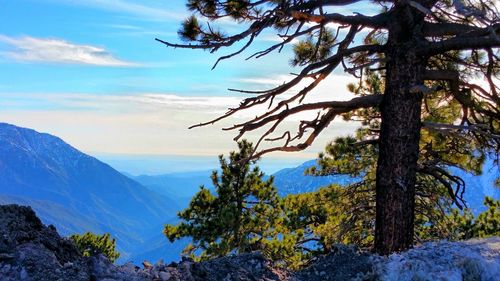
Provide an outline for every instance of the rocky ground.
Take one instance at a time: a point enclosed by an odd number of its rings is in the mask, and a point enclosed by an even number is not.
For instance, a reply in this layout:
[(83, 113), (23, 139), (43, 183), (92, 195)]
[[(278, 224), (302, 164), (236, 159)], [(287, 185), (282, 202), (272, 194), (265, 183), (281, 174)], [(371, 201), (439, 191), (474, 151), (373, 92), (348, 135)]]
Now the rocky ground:
[(0, 206), (0, 281), (16, 280), (105, 281), (121, 280), (128, 281), (156, 280), (161, 281), (233, 281), (269, 280), (290, 281), (355, 280), (473, 280), (495, 281), (500, 275), (500, 237), (462, 242), (450, 242), (428, 243), (404, 253), (383, 257), (357, 251), (355, 247), (338, 246), (330, 254), (320, 258), (303, 271), (295, 272), (275, 267), (259, 253), (252, 253), (222, 258), (200, 263), (184, 260), (179, 263), (165, 264), (161, 261), (154, 264), (145, 263), (140, 267), (130, 264), (118, 266), (111, 263), (103, 256), (86, 258), (82, 257), (72, 242), (59, 236), (55, 228), (51, 226), (44, 226), (31, 208), (14, 205)]

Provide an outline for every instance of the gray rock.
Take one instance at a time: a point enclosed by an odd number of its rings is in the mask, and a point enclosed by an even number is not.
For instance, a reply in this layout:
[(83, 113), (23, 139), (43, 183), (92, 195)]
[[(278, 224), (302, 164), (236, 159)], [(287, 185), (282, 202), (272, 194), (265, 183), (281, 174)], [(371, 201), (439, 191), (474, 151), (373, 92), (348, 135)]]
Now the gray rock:
[[(47, 280), (68, 281), (208, 281), (248, 281), (252, 280), (273, 281), (307, 281), (350, 280), (379, 280), (380, 277), (374, 269), (383, 267), (388, 260), (368, 253), (360, 251), (355, 247), (340, 245), (336, 246), (331, 253), (320, 257), (308, 267), (297, 272), (275, 267), (273, 263), (257, 252), (225, 257), (197, 263), (190, 259), (184, 259), (179, 263), (172, 263), (167, 266), (162, 261), (140, 268), (130, 263), (120, 266), (115, 265), (102, 255), (83, 257), (71, 241), (60, 237), (54, 227), (45, 227), (30, 208), (13, 205), (0, 206), (0, 254), (4, 254), (0, 260), (0, 281), (7, 281), (43, 281)], [(498, 248), (500, 237), (495, 239), (476, 241), (476, 245), (483, 242), (492, 245), (490, 255), (495, 262), (493, 268), (500, 260)], [(475, 277), (481, 273), (477, 263), (471, 260), (464, 266), (467, 276)], [(401, 259), (406, 258), (409, 262), (422, 260), (422, 254), (415, 250), (411, 250), (401, 255)], [(471, 245), (471, 251), (481, 252)], [(441, 244), (442, 248), (449, 244)], [(433, 245), (428, 245), (432, 251)], [(433, 257), (430, 250), (429, 257)]]
[(29, 278), (28, 274), (25, 268), (22, 268), (20, 274), (19, 272), (19, 276), (20, 280), (28, 280)]
[(9, 264), (5, 264), (2, 268), (2, 272), (7, 272), (11, 269), (11, 265)]
[(162, 271), (160, 272), (159, 273), (159, 278), (163, 281), (168, 281), (170, 279), (171, 275), (171, 274), (167, 272)]

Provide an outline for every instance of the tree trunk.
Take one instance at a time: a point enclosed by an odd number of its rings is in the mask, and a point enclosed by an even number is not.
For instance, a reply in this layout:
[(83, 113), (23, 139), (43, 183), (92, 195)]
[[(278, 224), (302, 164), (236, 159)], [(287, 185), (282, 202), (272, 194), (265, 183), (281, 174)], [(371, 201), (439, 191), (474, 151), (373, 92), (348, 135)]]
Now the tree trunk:
[[(386, 81), (384, 97), (381, 106), (381, 129), (379, 143), (379, 156), (377, 165), (376, 184), (376, 217), (375, 240), (375, 251), (384, 255), (409, 248), (413, 245), (414, 225), (415, 186), (420, 135), (422, 94), (409, 90), (414, 86), (423, 84), (423, 76), (425, 69), (425, 59), (418, 57), (416, 50), (417, 42), (414, 34), (405, 33), (405, 28), (415, 24), (415, 18), (406, 18), (406, 22), (394, 23), (394, 29), (390, 30), (387, 48)], [(402, 19), (408, 15), (402, 15)]]

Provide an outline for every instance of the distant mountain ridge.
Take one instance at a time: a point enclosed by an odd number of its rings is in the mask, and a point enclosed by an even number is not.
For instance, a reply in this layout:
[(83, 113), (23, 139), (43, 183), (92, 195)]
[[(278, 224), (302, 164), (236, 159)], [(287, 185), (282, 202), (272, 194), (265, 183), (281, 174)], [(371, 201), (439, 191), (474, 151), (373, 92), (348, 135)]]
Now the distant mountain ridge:
[(143, 175), (132, 177), (135, 180), (150, 189), (161, 194), (168, 196), (175, 196), (189, 200), (199, 189), (201, 185), (209, 188), (213, 187), (211, 177), (212, 171), (209, 170), (205, 171), (184, 172), (176, 173), (171, 173), (151, 176), (149, 175)]
[[(200, 184), (213, 189), (210, 177), (211, 171), (173, 173), (156, 176), (142, 176), (130, 178), (120, 173), (108, 165), (75, 149), (58, 137), (0, 122), (0, 204), (15, 203), (32, 206), (45, 224), (54, 224), (62, 235), (91, 231), (98, 233), (110, 232), (117, 240), (119, 251), (123, 253), (121, 261), (131, 260), (135, 262), (162, 259), (166, 261), (178, 260), (181, 250), (188, 241), (181, 241), (170, 245), (162, 233), (164, 223), (176, 223), (176, 212), (186, 207), (192, 197), (199, 189)], [(283, 169), (273, 174), (275, 184), (280, 195), (292, 194), (315, 191), (319, 188), (333, 183), (347, 184), (357, 180), (344, 175), (317, 177), (304, 175), (304, 170), (317, 164), (315, 160), (310, 160), (296, 167)], [(489, 158), (485, 165), (483, 176), (474, 176), (459, 170), (455, 172), (465, 178), (467, 185), (466, 200), (476, 213), (482, 209), (482, 199), (487, 195), (500, 200), (500, 189), (493, 187), (493, 183), (499, 173), (497, 168), (493, 168), (493, 160)]]
[[(346, 175), (340, 175), (318, 176), (306, 175), (305, 172), (308, 168), (318, 165), (315, 159), (304, 162), (300, 165), (295, 167), (282, 169), (273, 174), (274, 180), (274, 184), (277, 189), (280, 196), (285, 196), (291, 194), (296, 194), (315, 191), (322, 187), (332, 184), (336, 184), (345, 185), (354, 183), (359, 180)], [(132, 177), (145, 186), (159, 193), (169, 195), (175, 194), (179, 190), (182, 194), (180, 204), (187, 208), (190, 198), (198, 191), (200, 184), (208, 188), (212, 188), (209, 171), (201, 171), (197, 172), (175, 173), (152, 176), (143, 175), (138, 177)], [(485, 196), (490, 196), (497, 200), (500, 200), (500, 189), (495, 187), (494, 183), (499, 174), (498, 167), (494, 166), (493, 159), (486, 159), (484, 166), (482, 175), (474, 175), (458, 169), (452, 169), (453, 173), (463, 178), (466, 183), (466, 191), (464, 195), (467, 205), (476, 214), (484, 210), (483, 201)]]
[(338, 175), (320, 176), (306, 175), (305, 171), (309, 168), (317, 166), (316, 160), (309, 160), (296, 167), (283, 169), (273, 174), (274, 178), (274, 183), (280, 195), (283, 196), (290, 194), (295, 194), (315, 191), (321, 187), (327, 186), (333, 184), (337, 184), (344, 185), (356, 182), (358, 180), (347, 175)]
[[(160, 175), (149, 176), (151, 175), (132, 176), (132, 178), (153, 191), (166, 195), (170, 195), (175, 194), (189, 200), (199, 189), (200, 186), (202, 185), (209, 189), (214, 188), (210, 176), (213, 171), (196, 171), (194, 172), (171, 173)], [(314, 191), (321, 187), (335, 183), (345, 185), (356, 181), (356, 179), (345, 175), (319, 176), (304, 175), (306, 169), (317, 165), (315, 160), (309, 160), (296, 167), (282, 169), (273, 174), (274, 182), (280, 196), (285, 196), (289, 194), (294, 194)], [(267, 174), (264, 178), (270, 178)]]
[[(332, 184), (337, 184), (344, 185), (356, 182), (358, 179), (350, 177), (346, 175), (312, 176), (303, 174), (309, 167), (317, 166), (316, 160), (310, 160), (294, 168), (287, 168), (279, 171), (274, 174), (275, 179), (274, 183), (277, 188), (280, 195), (295, 194), (314, 191), (322, 187)], [(476, 215), (487, 208), (482, 204), (486, 195), (500, 201), (500, 188), (495, 187), (494, 183), (496, 178), (500, 176), (499, 168), (494, 165), (493, 159), (489, 158), (485, 162), (483, 168), (483, 173), (480, 175), (475, 175), (456, 168), (451, 169), (454, 174), (461, 177), (466, 183), (464, 198), (468, 206)]]
[(45, 223), (52, 223), (65, 235), (83, 231), (104, 232), (111, 232), (116, 239), (125, 260), (136, 249), (153, 235), (161, 232), (165, 223), (175, 221), (175, 215), (179, 208), (176, 201), (151, 191), (135, 181), (123, 175), (108, 165), (75, 149), (58, 137), (0, 122), (0, 203), (17, 203), (31, 205), (40, 215)]

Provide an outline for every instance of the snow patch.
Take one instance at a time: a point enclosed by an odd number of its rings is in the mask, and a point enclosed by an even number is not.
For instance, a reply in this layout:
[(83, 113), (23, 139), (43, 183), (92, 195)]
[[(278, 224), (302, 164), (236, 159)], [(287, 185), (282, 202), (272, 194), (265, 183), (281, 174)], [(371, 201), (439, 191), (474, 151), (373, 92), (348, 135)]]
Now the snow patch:
[(451, 242), (445, 241), (425, 243), (419, 247), (400, 254), (393, 254), (388, 257), (374, 257), (376, 270), (380, 280), (396, 281), (433, 281), (437, 280), (450, 281), (465, 281), (470, 280), (493, 281), (500, 280), (500, 237), (493, 237), (484, 239), (475, 239), (459, 242)]

